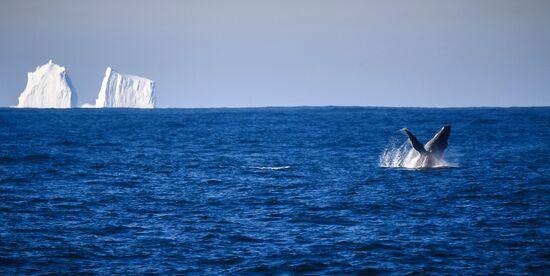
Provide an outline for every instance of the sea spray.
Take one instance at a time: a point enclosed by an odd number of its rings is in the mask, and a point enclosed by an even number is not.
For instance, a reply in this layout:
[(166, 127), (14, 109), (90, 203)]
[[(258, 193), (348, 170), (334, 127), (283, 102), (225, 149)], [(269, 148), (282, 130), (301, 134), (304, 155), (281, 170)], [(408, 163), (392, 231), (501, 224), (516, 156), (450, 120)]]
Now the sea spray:
[(417, 159), (420, 158), (420, 154), (416, 153), (412, 148), (409, 143), (406, 141), (399, 146), (397, 146), (393, 143), (385, 149), (380, 158), (379, 162), (381, 167), (396, 168), (400, 167), (409, 168), (414, 168), (416, 163)]
[(420, 153), (413, 149), (409, 142), (405, 141), (399, 147), (394, 143), (390, 144), (383, 152), (380, 157), (379, 161), (380, 167), (391, 168), (407, 168), (411, 169), (420, 168), (433, 168), (450, 167), (456, 165), (451, 165), (446, 161), (443, 158), (436, 160), (429, 167), (426, 161), (426, 156), (421, 155)]

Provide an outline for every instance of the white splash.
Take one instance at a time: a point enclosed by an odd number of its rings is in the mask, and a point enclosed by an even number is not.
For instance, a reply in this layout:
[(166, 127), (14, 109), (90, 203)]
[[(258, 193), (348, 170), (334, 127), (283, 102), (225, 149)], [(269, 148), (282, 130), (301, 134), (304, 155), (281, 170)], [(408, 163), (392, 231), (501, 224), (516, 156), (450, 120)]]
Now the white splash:
[(406, 141), (398, 147), (391, 145), (385, 149), (381, 156), (379, 161), (380, 167), (391, 168), (407, 168), (412, 169), (433, 168), (437, 168), (456, 167), (456, 165), (451, 164), (442, 158), (437, 160), (432, 160), (431, 164), (428, 164), (427, 159), (425, 155), (423, 156), (418, 152), (411, 147), (408, 141)]

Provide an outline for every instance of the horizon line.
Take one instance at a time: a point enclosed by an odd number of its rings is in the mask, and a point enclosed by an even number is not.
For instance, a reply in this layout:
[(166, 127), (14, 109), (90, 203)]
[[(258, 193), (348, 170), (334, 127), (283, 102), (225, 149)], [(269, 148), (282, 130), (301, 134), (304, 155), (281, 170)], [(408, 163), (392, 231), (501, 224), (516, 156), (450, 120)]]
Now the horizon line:
[(81, 106), (77, 107), (63, 108), (38, 108), (26, 107), (22, 108), (15, 106), (0, 106), (1, 109), (11, 109), (9, 108), (18, 109), (92, 109), (90, 110), (99, 109), (142, 109), (146, 110), (151, 109), (240, 109), (283, 108), (393, 108), (397, 109), (402, 108), (425, 109), (465, 109), (472, 108), (479, 109), (498, 108), (502, 109), (509, 108), (550, 108), (550, 105), (527, 105), (493, 106), (489, 105), (469, 106), (398, 106), (376, 105), (287, 105), (279, 105), (281, 106), (273, 105), (274, 106), (268, 105), (266, 106), (214, 106), (192, 107), (165, 107), (143, 108), (119, 107), (85, 108)]

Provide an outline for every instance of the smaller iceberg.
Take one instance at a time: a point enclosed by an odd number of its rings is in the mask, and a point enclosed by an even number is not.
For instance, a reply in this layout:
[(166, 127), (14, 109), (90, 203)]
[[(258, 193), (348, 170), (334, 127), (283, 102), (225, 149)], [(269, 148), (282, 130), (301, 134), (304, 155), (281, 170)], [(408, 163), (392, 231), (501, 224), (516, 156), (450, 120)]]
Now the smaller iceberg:
[(22, 108), (69, 108), (77, 106), (77, 98), (75, 90), (64, 67), (57, 65), (50, 60), (47, 64), (37, 67), (35, 71), (28, 73), (28, 78), (26, 87), (19, 97), (17, 107)]
[(88, 104), (84, 104), (82, 108), (148, 108), (154, 108), (156, 104), (156, 100), (154, 92), (154, 81), (141, 77), (119, 73), (108, 66), (105, 73), (105, 76), (102, 82), (100, 91), (96, 100), (95, 105)]

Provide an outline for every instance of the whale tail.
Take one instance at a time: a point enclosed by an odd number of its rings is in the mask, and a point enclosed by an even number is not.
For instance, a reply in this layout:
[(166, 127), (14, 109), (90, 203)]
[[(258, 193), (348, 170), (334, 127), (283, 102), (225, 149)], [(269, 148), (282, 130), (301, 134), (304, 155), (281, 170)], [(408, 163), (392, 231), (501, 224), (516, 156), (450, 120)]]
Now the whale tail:
[(415, 150), (422, 154), (426, 153), (427, 152), (423, 144), (419, 142), (417, 138), (406, 128), (403, 129), (403, 130), (407, 135), (411, 144)]
[(424, 145), (418, 141), (418, 139), (406, 128), (402, 129), (407, 135), (411, 144), (415, 150), (422, 154), (429, 153), (437, 157), (441, 157), (448, 144), (448, 139), (450, 135), (451, 131), (451, 125), (445, 125), (433, 138)]
[(447, 148), (448, 144), (448, 140), (451, 133), (451, 127), (450, 125), (446, 125), (441, 128), (441, 129), (431, 140), (427, 142), (425, 146), (424, 146), (427, 151), (432, 152), (439, 152), (441, 153)]

